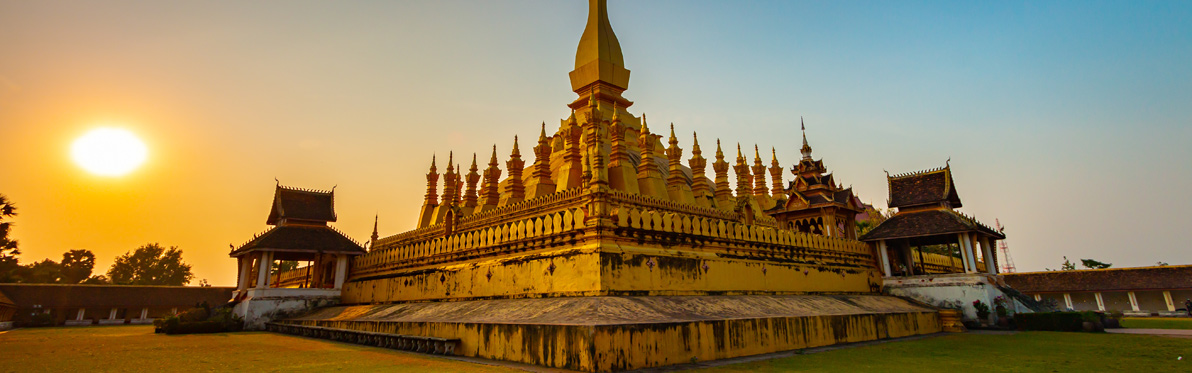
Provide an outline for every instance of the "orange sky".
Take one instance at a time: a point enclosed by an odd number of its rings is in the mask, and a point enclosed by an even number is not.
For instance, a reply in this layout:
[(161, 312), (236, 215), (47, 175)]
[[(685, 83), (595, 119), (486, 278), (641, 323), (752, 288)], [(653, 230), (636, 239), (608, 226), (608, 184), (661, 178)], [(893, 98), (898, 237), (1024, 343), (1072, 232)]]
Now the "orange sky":
[[(89, 3), (48, 1), (0, 3), (0, 190), (20, 207), (13, 235), (21, 241), (22, 263), (59, 257), (69, 249), (90, 249), (98, 256), (96, 273), (106, 272), (114, 257), (149, 242), (180, 247), (198, 279), (232, 286), (236, 267), (227, 250), (264, 230), (275, 178), (289, 186), (336, 190), (338, 228), (359, 241), (367, 240), (376, 213), (384, 236), (411, 229), (424, 193), (424, 176), (431, 154), (486, 155), (494, 142), (506, 157), (514, 134), (536, 136), (540, 123), (567, 117), (566, 103), (574, 99), (567, 78), (586, 16), (585, 2), (199, 2), (169, 3), (130, 1)], [(738, 7), (735, 2), (613, 1), (608, 10), (633, 78), (625, 97), (637, 103), (629, 111), (648, 114), (652, 124), (674, 122), (686, 149), (691, 131), (699, 131), (701, 140), (777, 147), (780, 160), (788, 165), (798, 160), (798, 116), (807, 116), (810, 144), (839, 182), (853, 186), (861, 197), (882, 207), (887, 193), (883, 170), (905, 172), (941, 166), (950, 157), (965, 211), (990, 224), (1002, 219), (1020, 269), (1058, 268), (1062, 256), (1094, 258), (1121, 266), (1192, 262), (1181, 234), (1192, 221), (1190, 126), (1192, 31), (1178, 16), (1187, 10), (1089, 9), (1081, 14), (1062, 7), (1001, 4), (930, 7), (908, 4), (757, 2)], [(150, 148), (147, 164), (125, 177), (92, 177), (68, 158), (72, 140), (103, 124), (137, 132)]]

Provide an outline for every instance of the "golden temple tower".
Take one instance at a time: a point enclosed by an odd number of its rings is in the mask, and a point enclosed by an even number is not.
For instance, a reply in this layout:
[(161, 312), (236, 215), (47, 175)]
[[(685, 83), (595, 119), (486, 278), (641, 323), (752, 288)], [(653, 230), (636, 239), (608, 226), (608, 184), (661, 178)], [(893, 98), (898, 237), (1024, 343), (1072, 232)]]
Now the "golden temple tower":
[[(516, 138), (506, 165), (508, 176), (502, 180), (495, 148), (482, 178), (476, 176), (476, 161), (468, 174), (463, 206), (472, 204), (475, 180), (483, 178), (473, 210), (456, 208), (463, 170), (448, 163), (442, 202), (435, 202), (436, 170), (432, 161), (424, 210), (447, 210), (446, 219), (420, 221), (415, 229), (378, 239), (372, 251), (353, 261), (341, 304), (280, 322), (288, 327), (316, 327), (347, 331), (432, 337), (454, 346), (457, 354), (588, 371), (617, 371), (939, 331), (936, 311), (876, 293), (882, 283), (873, 253), (866, 244), (849, 238), (815, 235), (787, 229), (763, 209), (760, 202), (773, 201), (756, 146), (753, 173), (738, 145), (736, 195), (729, 187), (727, 162), (717, 140), (714, 183), (705, 176), (706, 163), (694, 134), (689, 165), (682, 165), (683, 153), (672, 124), (667, 148), (649, 128), (644, 114), (639, 118), (626, 110), (634, 104), (623, 97), (630, 79), (603, 0), (590, 0), (588, 17), (569, 78), (577, 99), (567, 104), (571, 113), (551, 135), (542, 123), (531, 167), (526, 171)], [(779, 175), (774, 194), (782, 189)]]

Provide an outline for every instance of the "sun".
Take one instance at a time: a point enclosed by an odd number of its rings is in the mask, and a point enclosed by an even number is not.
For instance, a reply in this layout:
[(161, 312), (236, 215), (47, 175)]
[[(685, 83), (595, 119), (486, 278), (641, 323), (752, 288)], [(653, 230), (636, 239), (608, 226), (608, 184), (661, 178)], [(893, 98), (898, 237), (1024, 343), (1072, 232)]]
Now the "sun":
[(72, 159), (81, 167), (91, 173), (104, 176), (119, 176), (124, 175), (136, 169), (146, 160), (148, 152), (146, 145), (130, 131), (116, 128), (98, 128), (88, 132), (73, 142), (71, 149)]

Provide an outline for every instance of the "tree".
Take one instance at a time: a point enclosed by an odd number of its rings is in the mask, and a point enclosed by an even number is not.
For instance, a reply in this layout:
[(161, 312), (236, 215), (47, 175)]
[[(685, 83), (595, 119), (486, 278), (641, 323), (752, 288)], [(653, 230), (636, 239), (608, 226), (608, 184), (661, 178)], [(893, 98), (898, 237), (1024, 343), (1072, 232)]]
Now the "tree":
[(62, 283), (77, 284), (89, 278), (93, 271), (95, 263), (95, 255), (88, 250), (83, 250), (71, 250), (63, 254), (63, 258), (60, 264), (61, 268), (61, 279)]
[(1076, 268), (1074, 264), (1070, 262), (1066, 256), (1064, 256), (1064, 262), (1061, 266), (1061, 271), (1066, 271), (1075, 270)]
[(104, 285), (111, 284), (107, 277), (103, 275), (94, 275), (82, 281), (81, 284), (87, 284)]
[(1169, 265), (1169, 264), (1165, 262), (1160, 261), (1156, 263), (1156, 266), (1165, 266)]
[(125, 285), (163, 285), (180, 286), (189, 282), (193, 277), (190, 265), (183, 262), (181, 257), (182, 253), (177, 247), (171, 247), (167, 250), (157, 243), (151, 243), (140, 247), (133, 252), (122, 255), (116, 258), (114, 263), (106, 274), (112, 284)]
[(28, 283), (37, 283), (41, 284), (56, 283), (60, 283), (62, 279), (62, 268), (60, 264), (49, 259), (46, 259), (25, 267), (23, 272), (20, 276), (21, 282)]
[(2, 194), (0, 194), (0, 282), (16, 282), (19, 278), (18, 273), (20, 270), (19, 262), (17, 257), (20, 253), (17, 240), (10, 239), (8, 235), (12, 227), (12, 223), (4, 220), (10, 219), (17, 215), (17, 207)]
[(1093, 269), (1102, 269), (1109, 268), (1113, 265), (1111, 263), (1107, 263), (1101, 262), (1091, 259), (1081, 259), (1082, 266), (1086, 268)]

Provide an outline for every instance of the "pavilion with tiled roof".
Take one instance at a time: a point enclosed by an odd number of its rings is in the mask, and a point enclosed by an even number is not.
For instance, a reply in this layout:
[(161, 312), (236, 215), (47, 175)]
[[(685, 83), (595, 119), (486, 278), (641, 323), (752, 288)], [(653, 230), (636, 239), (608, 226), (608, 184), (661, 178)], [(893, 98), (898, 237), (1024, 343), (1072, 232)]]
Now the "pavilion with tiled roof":
[(286, 283), (302, 288), (317, 288), (340, 289), (344, 282), (350, 258), (367, 253), (364, 247), (329, 225), (337, 220), (334, 210), (334, 191), (323, 191), (286, 187), (278, 184), (266, 223), (272, 227), (231, 251), (230, 256), (237, 258), (240, 266), (236, 297), (246, 296), (252, 278), (256, 278), (254, 289), (264, 289), (281, 287), (279, 282), (270, 275), (274, 261), (308, 261), (301, 278)]
[[(889, 190), (888, 208), (898, 208), (896, 214), (858, 239), (876, 244), (886, 276), (900, 275), (917, 275), (956, 272), (976, 273), (982, 270), (990, 274), (996, 274), (996, 260), (993, 249), (996, 240), (1005, 239), (1004, 234), (981, 223), (974, 218), (956, 211), (962, 204), (955, 187), (949, 165), (942, 168), (891, 176), (887, 175)], [(942, 246), (951, 252), (959, 255), (925, 254), (922, 246)]]
[(863, 209), (858, 203), (851, 188), (844, 188), (836, 184), (833, 175), (827, 172), (822, 159), (816, 160), (812, 158), (812, 149), (808, 143), (803, 123), (803, 145), (801, 149), (802, 157), (799, 163), (790, 169), (796, 178), (785, 191), (785, 198), (779, 198), (777, 205), (766, 212), (775, 218), (780, 226), (800, 232), (853, 239), (856, 239), (856, 229), (855, 218)]

